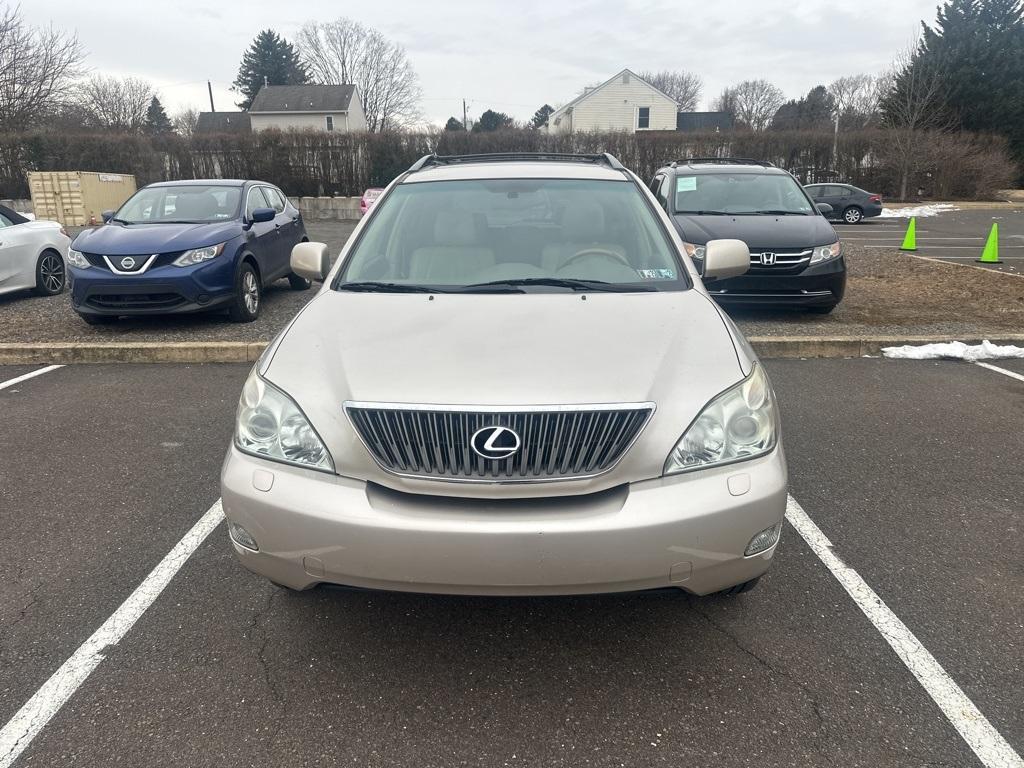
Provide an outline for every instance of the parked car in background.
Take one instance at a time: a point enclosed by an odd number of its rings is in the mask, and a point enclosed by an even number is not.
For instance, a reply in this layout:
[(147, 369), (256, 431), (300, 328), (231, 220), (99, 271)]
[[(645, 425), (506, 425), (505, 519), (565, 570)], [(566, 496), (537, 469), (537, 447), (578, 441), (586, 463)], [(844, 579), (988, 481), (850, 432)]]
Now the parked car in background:
[[(514, 154), (422, 158), (400, 178), (350, 238), (332, 270), (326, 244), (300, 243), (292, 254), (293, 269), (325, 286), (268, 349), (245, 382), (221, 479), (223, 506), (233, 547), (244, 566), (289, 589), (304, 589), (323, 582), (378, 589), (457, 594), (526, 595), (619, 592), (670, 587), (698, 594), (745, 592), (771, 566), (786, 506), (787, 475), (775, 399), (763, 367), (731, 320), (710, 300), (678, 237), (640, 180), (610, 155)], [(707, 242), (704, 263), (707, 279), (743, 274), (750, 262), (747, 246), (734, 239)]]
[(360, 201), (360, 210), (362, 215), (365, 215), (385, 190), (382, 188), (370, 188), (365, 190)]
[(709, 240), (732, 237), (743, 241), (750, 247), (750, 271), (739, 277), (706, 282), (709, 293), (720, 303), (804, 308), (815, 313), (829, 313), (841, 300), (845, 291), (846, 268), (839, 239), (832, 225), (821, 215), (832, 213), (828, 205), (816, 207), (793, 176), (769, 163), (739, 158), (692, 158), (661, 167), (649, 185), (663, 208), (669, 213), (689, 255), (701, 269)]
[(5, 206), (0, 206), (0, 294), (23, 290), (34, 290), (37, 294), (46, 296), (58, 294), (64, 290), (66, 282), (66, 259), (71, 241), (66, 231), (59, 223), (46, 220), (32, 220)]
[(878, 217), (881, 213), (883, 205), (881, 196), (847, 184), (831, 183), (806, 185), (805, 190), (814, 202), (828, 204), (834, 210), (828, 217), (850, 224), (860, 223), (864, 218)]
[(306, 290), (311, 284), (291, 271), (289, 260), (292, 246), (308, 240), (301, 214), (275, 186), (259, 181), (225, 180), (163, 182), (142, 188), (117, 211), (103, 213), (108, 225), (85, 231), (76, 238), (68, 255), (73, 309), (89, 324), (112, 322), (120, 316), (194, 312), (226, 309), (234, 322), (248, 322), (258, 318), (264, 286), (285, 277), (295, 290)]

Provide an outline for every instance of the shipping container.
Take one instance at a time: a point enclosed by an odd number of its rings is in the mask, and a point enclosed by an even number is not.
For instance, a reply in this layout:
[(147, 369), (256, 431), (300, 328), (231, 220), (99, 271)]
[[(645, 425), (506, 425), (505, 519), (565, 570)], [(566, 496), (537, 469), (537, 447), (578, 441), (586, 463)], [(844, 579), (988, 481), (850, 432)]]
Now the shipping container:
[(36, 218), (58, 221), (65, 226), (79, 227), (102, 223), (102, 211), (117, 210), (137, 189), (134, 175), (77, 171), (34, 171), (27, 174), (34, 211)]

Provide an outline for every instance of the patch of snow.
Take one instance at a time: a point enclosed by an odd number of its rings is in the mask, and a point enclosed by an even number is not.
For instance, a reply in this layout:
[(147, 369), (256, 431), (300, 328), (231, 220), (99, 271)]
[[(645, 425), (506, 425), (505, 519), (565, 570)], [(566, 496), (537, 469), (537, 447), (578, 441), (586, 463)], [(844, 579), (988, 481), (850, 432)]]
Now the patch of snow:
[(1024, 347), (1009, 345), (997, 345), (985, 340), (981, 344), (970, 345), (957, 341), (952, 342), (882, 348), (883, 357), (894, 359), (929, 360), (936, 359), (958, 359), (972, 362), (982, 360), (991, 360), (1017, 358), (1024, 358)]
[(955, 205), (948, 203), (938, 203), (912, 207), (902, 208), (883, 208), (880, 218), (900, 218), (923, 217), (933, 217), (945, 212), (950, 212), (959, 210)]

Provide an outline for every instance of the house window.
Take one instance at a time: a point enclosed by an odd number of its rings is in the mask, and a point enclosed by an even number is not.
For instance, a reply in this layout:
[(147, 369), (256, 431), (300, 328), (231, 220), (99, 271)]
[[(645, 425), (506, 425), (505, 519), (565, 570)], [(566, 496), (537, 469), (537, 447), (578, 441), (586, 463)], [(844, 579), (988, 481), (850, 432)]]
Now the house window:
[(637, 129), (648, 129), (650, 124), (650, 107), (638, 107), (637, 124)]
[(333, 116), (328, 115), (326, 118), (326, 131), (334, 131), (334, 120)]

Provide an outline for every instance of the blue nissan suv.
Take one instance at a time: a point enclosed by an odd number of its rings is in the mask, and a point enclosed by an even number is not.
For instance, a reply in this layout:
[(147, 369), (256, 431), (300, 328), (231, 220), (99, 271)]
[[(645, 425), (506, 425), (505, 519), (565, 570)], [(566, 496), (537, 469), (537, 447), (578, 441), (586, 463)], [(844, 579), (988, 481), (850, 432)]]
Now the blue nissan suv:
[(72, 308), (89, 324), (114, 322), (120, 316), (184, 313), (226, 309), (234, 322), (251, 322), (258, 317), (264, 286), (287, 276), (292, 288), (305, 291), (311, 283), (290, 271), (290, 255), (293, 245), (308, 240), (300, 213), (277, 187), (260, 181), (224, 180), (199, 180), (158, 183), (143, 187), (116, 211), (103, 213), (106, 225), (82, 232), (72, 243), (68, 258)]

